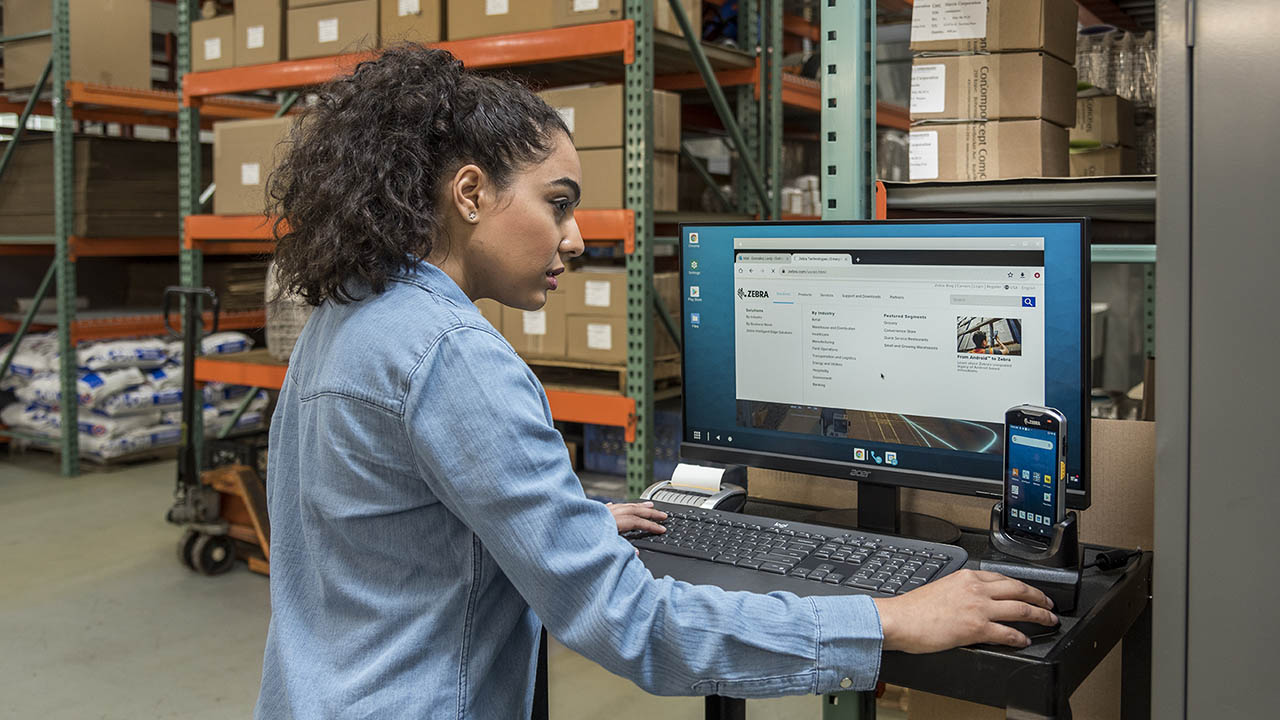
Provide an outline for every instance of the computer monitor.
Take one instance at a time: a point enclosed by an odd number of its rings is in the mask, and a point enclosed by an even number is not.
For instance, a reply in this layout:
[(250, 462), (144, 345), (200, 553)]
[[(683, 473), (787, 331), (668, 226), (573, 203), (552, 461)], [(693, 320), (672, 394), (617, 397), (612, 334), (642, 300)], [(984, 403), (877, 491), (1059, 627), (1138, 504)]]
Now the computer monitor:
[(888, 488), (905, 487), (1000, 498), (1001, 494), (1004, 411), (1019, 404), (1049, 405), (1067, 416), (1068, 507), (1089, 507), (1089, 261), (1086, 219), (1038, 219), (710, 224), (682, 224), (683, 430), (681, 459), (784, 470), (860, 481), (859, 504)]

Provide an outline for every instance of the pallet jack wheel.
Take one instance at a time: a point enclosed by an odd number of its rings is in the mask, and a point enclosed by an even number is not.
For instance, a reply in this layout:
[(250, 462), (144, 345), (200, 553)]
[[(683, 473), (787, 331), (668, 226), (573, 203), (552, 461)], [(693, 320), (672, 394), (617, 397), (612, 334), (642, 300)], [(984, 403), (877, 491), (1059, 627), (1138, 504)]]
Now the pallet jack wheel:
[(200, 538), (200, 533), (193, 529), (188, 528), (183, 534), (180, 539), (177, 546), (178, 557), (181, 563), (187, 568), (191, 570), (195, 570), (193, 558), (193, 551), (196, 541)]
[(234, 541), (228, 535), (201, 535), (193, 547), (192, 558), (195, 570), (205, 575), (211, 576), (225, 573), (233, 567), (236, 557), (236, 550)]

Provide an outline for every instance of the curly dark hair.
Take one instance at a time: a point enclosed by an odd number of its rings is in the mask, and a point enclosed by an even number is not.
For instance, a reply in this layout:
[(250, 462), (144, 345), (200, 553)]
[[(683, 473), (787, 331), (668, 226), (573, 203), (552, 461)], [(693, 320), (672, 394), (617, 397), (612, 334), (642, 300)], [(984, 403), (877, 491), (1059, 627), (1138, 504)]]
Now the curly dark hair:
[(560, 115), (518, 80), (466, 71), (462, 63), (446, 51), (405, 43), (388, 49), (321, 88), (318, 100), (293, 127), (278, 166), (268, 181), (268, 209), (275, 217), (276, 260), (281, 291), (299, 294), (310, 305), (358, 301), (362, 288), (381, 294), (390, 276), (407, 269), (430, 253), (444, 233), (441, 183), (464, 165), (472, 162), (486, 172), (500, 190), (508, 186), (516, 170), (548, 157), (558, 132), (570, 133)]

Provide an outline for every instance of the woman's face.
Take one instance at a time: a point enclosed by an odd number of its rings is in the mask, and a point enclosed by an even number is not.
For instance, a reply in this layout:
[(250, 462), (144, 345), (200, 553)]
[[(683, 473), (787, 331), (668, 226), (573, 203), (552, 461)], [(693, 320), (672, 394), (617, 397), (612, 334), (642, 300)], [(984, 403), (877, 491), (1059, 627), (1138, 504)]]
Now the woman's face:
[(581, 195), (581, 169), (577, 153), (568, 136), (560, 133), (547, 160), (523, 169), (514, 175), (509, 186), (498, 193), (482, 193), (477, 209), (477, 217), (467, 250), (467, 269), (473, 298), (489, 297), (511, 307), (529, 310), (539, 309), (545, 304), (548, 291), (556, 290), (559, 274), (564, 271), (566, 261), (581, 254), (585, 247), (573, 213)]

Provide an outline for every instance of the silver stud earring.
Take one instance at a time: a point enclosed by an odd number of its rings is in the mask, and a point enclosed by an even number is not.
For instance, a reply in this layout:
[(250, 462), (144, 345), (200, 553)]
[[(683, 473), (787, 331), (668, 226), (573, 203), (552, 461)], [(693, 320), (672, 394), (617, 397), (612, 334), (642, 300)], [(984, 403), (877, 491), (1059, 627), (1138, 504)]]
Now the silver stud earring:
[(477, 214), (475, 211), (471, 211), (468, 216), (469, 221), (475, 221), (477, 218)]

